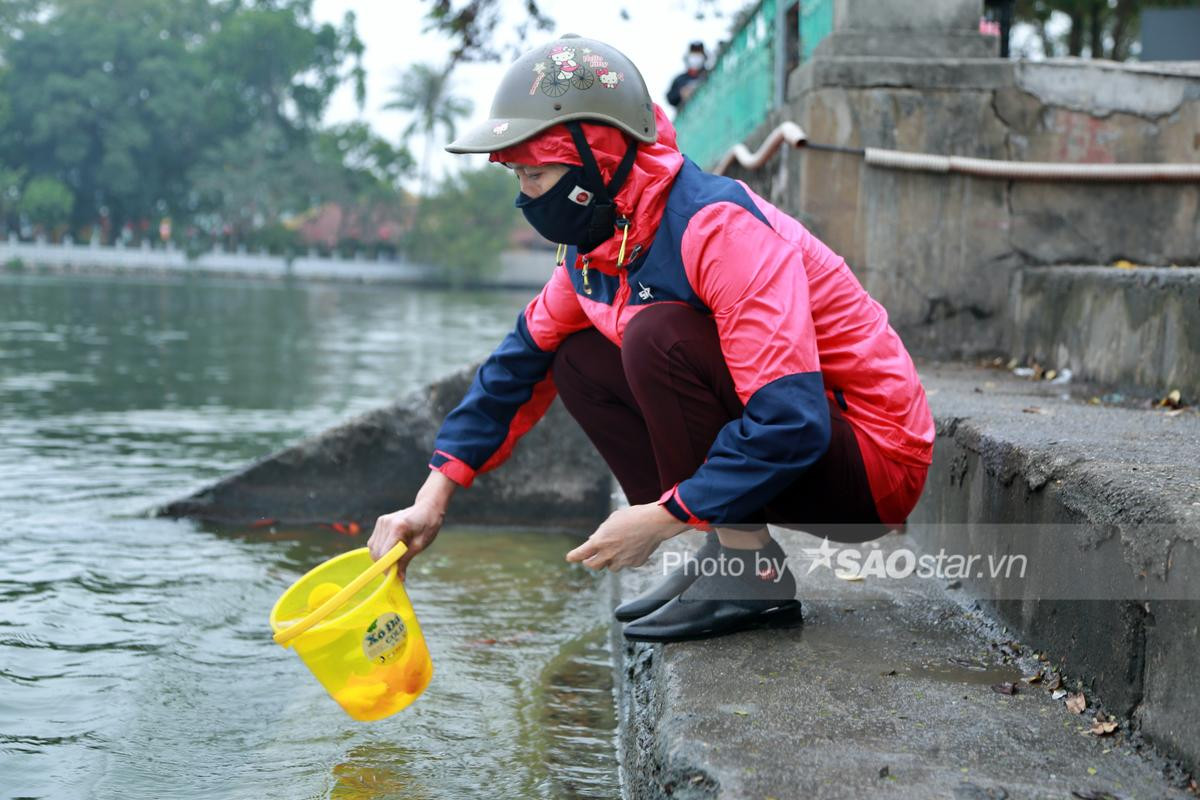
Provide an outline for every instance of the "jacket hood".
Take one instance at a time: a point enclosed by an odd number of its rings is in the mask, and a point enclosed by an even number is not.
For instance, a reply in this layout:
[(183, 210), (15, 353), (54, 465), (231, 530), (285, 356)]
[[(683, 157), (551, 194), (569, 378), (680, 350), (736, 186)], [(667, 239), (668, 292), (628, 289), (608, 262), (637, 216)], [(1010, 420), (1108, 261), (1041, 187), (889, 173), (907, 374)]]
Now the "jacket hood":
[[(618, 214), (630, 219), (626, 256), (639, 244), (644, 253), (652, 242), (664, 210), (673, 181), (685, 159), (677, 147), (675, 130), (661, 107), (654, 104), (658, 139), (652, 144), (639, 143), (635, 160), (629, 175), (615, 198)], [(490, 154), (489, 161), (531, 164), (557, 163), (583, 165), (570, 133), (563, 124), (558, 124), (527, 140)], [(605, 182), (610, 180), (626, 151), (628, 139), (619, 129), (607, 125), (584, 122), (581, 126)], [(588, 254), (589, 266), (614, 274), (622, 236), (614, 230), (614, 236)]]

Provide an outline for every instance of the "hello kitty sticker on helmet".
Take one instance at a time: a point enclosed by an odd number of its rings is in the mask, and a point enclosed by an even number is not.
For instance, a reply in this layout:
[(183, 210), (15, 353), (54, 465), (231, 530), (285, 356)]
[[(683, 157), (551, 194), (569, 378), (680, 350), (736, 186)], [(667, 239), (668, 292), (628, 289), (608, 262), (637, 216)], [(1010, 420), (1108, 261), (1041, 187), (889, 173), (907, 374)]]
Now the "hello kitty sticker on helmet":
[(608, 89), (616, 89), (618, 85), (624, 77), (622, 73), (609, 71), (606, 67), (602, 67), (596, 70), (596, 75), (601, 85)]
[(550, 48), (545, 59), (537, 62), (532, 66), (534, 77), (528, 94), (533, 95), (539, 90), (551, 97), (560, 97), (571, 89), (585, 91), (592, 88), (597, 81), (606, 89), (616, 89), (624, 79), (624, 73), (610, 70), (608, 61), (587, 47), (578, 48), (569, 45), (559, 44)]

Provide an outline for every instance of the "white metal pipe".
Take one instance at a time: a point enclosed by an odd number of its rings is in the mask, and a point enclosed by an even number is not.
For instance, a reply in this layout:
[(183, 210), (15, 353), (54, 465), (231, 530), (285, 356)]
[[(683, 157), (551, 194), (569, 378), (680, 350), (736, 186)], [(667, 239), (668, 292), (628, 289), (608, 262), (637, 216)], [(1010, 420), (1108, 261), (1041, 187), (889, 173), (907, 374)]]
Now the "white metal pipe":
[(735, 160), (744, 168), (753, 170), (761, 168), (775, 153), (784, 142), (794, 147), (802, 146), (807, 140), (806, 134), (798, 124), (786, 120), (774, 129), (758, 149), (752, 153), (744, 144), (739, 143), (730, 148), (718, 163), (713, 172), (718, 175), (723, 174)]
[(912, 153), (874, 148), (866, 148), (864, 157), (867, 164), (884, 168), (941, 173), (957, 173), (989, 178), (1061, 181), (1155, 182), (1170, 181), (1200, 181), (1200, 164), (1164, 163), (1091, 164), (1047, 162), (1024, 162)]
[[(940, 173), (957, 173), (990, 178), (1018, 180), (1127, 182), (1185, 182), (1200, 181), (1200, 163), (1152, 163), (1094, 164), (1011, 161), (916, 153), (866, 147), (862, 154), (868, 165), (883, 168)], [(741, 142), (729, 149), (712, 172), (722, 175), (735, 161), (743, 168), (753, 170), (761, 168), (785, 142), (794, 147), (803, 147), (808, 143), (806, 133), (795, 122), (785, 121), (774, 129), (759, 148), (753, 153)]]

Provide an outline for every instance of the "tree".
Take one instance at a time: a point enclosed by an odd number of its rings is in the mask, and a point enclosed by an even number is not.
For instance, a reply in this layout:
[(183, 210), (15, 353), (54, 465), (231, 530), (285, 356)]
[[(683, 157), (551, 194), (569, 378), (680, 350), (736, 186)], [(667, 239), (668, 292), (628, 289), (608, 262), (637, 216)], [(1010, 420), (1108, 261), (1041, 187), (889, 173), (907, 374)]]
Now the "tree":
[(385, 109), (405, 111), (413, 116), (403, 134), (406, 139), (417, 132), (424, 138), (424, 156), (421, 166), (421, 197), (428, 195), (432, 152), (439, 130), (445, 130), (448, 139), (455, 138), (457, 121), (471, 114), (472, 106), (471, 101), (452, 95), (450, 85), (452, 65), (440, 70), (430, 65), (418, 63), (409, 68), (391, 90), (395, 99), (385, 105)]
[[(555, 22), (542, 11), (541, 0), (521, 0), (522, 15), (518, 19), (505, 22), (502, 7), (508, 5), (502, 0), (426, 0), (426, 30), (438, 31), (456, 43), (449, 60), (450, 68), (460, 62), (501, 60), (506, 53), (512, 58), (519, 56), (528, 46), (527, 36), (534, 31), (549, 31)], [(721, 0), (690, 0), (695, 18), (702, 20), (707, 15), (721, 16)], [(621, 10), (621, 17), (630, 20), (635, 5), (631, 3)], [(511, 28), (514, 36), (506, 40), (497, 33), (500, 28)]]
[(46, 227), (52, 229), (67, 223), (70, 217), (74, 201), (73, 195), (68, 188), (57, 179), (41, 176), (28, 181), (17, 205), (18, 210), (30, 218), (38, 221)]
[[(1045, 56), (1064, 55), (1111, 59), (1121, 61), (1130, 58), (1133, 45), (1139, 37), (1141, 11), (1148, 5), (1156, 7), (1192, 5), (1196, 0), (1065, 0), (1017, 0), (1015, 14), (1017, 20), (1032, 24), (1037, 30)], [(1064, 33), (1057, 37), (1051, 34), (1048, 23), (1055, 12), (1063, 13), (1069, 21), (1069, 26)]]
[(492, 271), (498, 263), (498, 253), (504, 250), (514, 227), (521, 218), (513, 203), (516, 187), (509, 171), (491, 164), (480, 169), (465, 171), (444, 180), (436, 193), (426, 200), (407, 239), (406, 251), (413, 260), (443, 267), (452, 283), (461, 287)]
[[(5, 64), (0, 73), (0, 93), (8, 123), (0, 127), (0, 164), (21, 164), (29, 175), (56, 179), (73, 194), (72, 225), (77, 228), (107, 217), (118, 230), (124, 222), (169, 215), (183, 220), (200, 210), (188, 178), (194, 166), (232, 141), (244, 140), (252, 130), (265, 131), (273, 147), (303, 150), (319, 129), (319, 118), (336, 86), (349, 79), (362, 94), (361, 46), (349, 15), (341, 27), (313, 23), (310, 0), (49, 0), (23, 0), (0, 15)], [(286, 182), (289, 177), (265, 173), (262, 180)]]

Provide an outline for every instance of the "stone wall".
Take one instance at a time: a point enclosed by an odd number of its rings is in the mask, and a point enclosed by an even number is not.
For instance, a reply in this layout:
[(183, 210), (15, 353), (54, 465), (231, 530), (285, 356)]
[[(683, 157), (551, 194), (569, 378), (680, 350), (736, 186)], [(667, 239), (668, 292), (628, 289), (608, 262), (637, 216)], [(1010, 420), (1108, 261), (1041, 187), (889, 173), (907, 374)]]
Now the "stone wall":
[[(1200, 183), (1150, 184), (1018, 181), (898, 171), (864, 165), (862, 156), (814, 149), (786, 150), (760, 171), (730, 171), (802, 221), (845, 258), (867, 289), (887, 307), (893, 324), (915, 352), (940, 358), (1011, 352), (1013, 344), (1006, 316), (1014, 277), (1019, 268), (1035, 265), (1108, 265), (1120, 260), (1149, 265), (1200, 264)], [(790, 75), (788, 106), (777, 111), (748, 144), (755, 147), (784, 118), (799, 122), (813, 143), (853, 148), (875, 147), (931, 154), (1070, 163), (1195, 162), (1200, 158), (1200, 65), (1127, 65), (1070, 59), (1032, 63), (983, 58), (924, 59), (840, 54), (829, 47)]]

